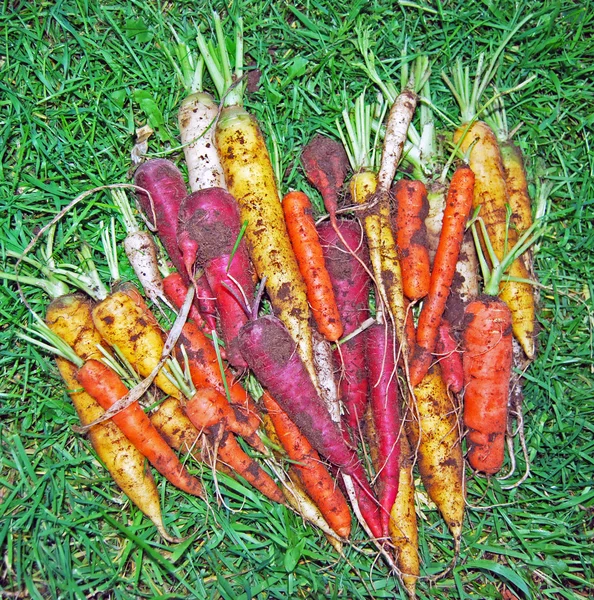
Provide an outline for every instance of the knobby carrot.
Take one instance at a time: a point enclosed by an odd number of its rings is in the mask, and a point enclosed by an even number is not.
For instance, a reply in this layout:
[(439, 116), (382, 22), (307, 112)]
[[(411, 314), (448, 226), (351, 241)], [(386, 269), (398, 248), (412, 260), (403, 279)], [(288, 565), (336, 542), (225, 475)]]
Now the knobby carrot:
[(474, 174), (468, 166), (461, 166), (455, 172), (451, 181), (444, 213), (442, 232), (433, 265), (429, 293), (423, 304), (418, 323), (415, 349), (409, 370), (410, 382), (413, 387), (419, 384), (430, 366), (438, 335), (438, 330), (455, 273), (459, 254), (467, 221), (472, 207), (474, 184)]
[(311, 203), (305, 193), (294, 191), (284, 195), (282, 204), (288, 232), (296, 258), (307, 288), (307, 295), (310, 306), (319, 331), (330, 341), (336, 341), (342, 336), (343, 328), (335, 298), (331, 280), (325, 265), (323, 253), (313, 217)]

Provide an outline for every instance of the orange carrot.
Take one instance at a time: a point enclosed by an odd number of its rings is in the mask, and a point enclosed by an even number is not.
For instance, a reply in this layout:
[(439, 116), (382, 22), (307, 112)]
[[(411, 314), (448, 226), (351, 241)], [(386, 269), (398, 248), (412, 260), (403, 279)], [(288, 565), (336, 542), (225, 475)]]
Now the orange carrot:
[(410, 382), (413, 387), (420, 383), (430, 366), (438, 335), (438, 330), (455, 273), (458, 258), (466, 224), (472, 207), (474, 184), (474, 174), (468, 166), (460, 166), (451, 179), (443, 221), (442, 231), (432, 270), (429, 293), (423, 304), (418, 323), (415, 349), (409, 370)]
[(281, 504), (285, 504), (285, 499), (283, 493), (272, 479), (255, 460), (251, 458), (244, 452), (232, 433), (224, 430), (222, 424), (218, 424), (211, 428), (211, 434), (218, 442), (218, 455), (221, 460), (254, 487), (270, 499)]
[(394, 222), (396, 243), (399, 252), (403, 283), (403, 290), (406, 297), (412, 301), (421, 299), (429, 293), (430, 277), (430, 259), (427, 241), (427, 229), (425, 225), (425, 219), (429, 211), (429, 206), (427, 198), (427, 191), (423, 182), (416, 180), (401, 179), (394, 185), (394, 193), (397, 205), (397, 209)]
[[(191, 475), (181, 463), (176, 455), (152, 424), (138, 403), (136, 401), (113, 416), (112, 420), (153, 466), (175, 486), (195, 496), (204, 497), (204, 492), (200, 481)], [(77, 373), (77, 379), (87, 393), (91, 396), (106, 410), (127, 394), (129, 390), (116, 373), (104, 364), (96, 360), (92, 359), (85, 362), (79, 369)]]
[[(229, 431), (241, 436), (256, 449), (264, 453), (267, 450), (255, 432), (254, 425), (250, 418), (245, 418), (241, 412), (236, 412), (223, 395), (213, 388), (201, 388), (196, 390), (193, 396), (184, 404), (184, 411), (196, 428), (201, 429), (210, 427), (221, 422)], [(256, 419), (256, 429), (260, 421)]]
[(471, 466), (477, 470), (490, 474), (497, 473), (503, 464), (507, 423), (509, 386), (513, 352), (512, 347), (511, 312), (503, 301), (495, 297), (482, 297), (468, 304), (465, 311), (467, 324), (463, 333), (464, 350), (463, 361), (465, 382), (463, 419), (465, 427), (469, 429), (467, 440), (469, 447), (468, 459)]
[(312, 213), (312, 206), (307, 196), (301, 192), (294, 191), (285, 195), (282, 202), (288, 232), (300, 271), (306, 283), (308, 300), (319, 331), (330, 341), (337, 341), (342, 335), (343, 329), (330, 278), (324, 262), (324, 257)]
[(351, 515), (346, 500), (315, 450), (295, 425), (267, 391), (261, 398), (273, 424), (279, 439), (286, 451), (289, 458), (298, 463), (293, 466), (307, 493), (313, 500), (327, 522), (340, 537), (348, 538), (351, 528)]

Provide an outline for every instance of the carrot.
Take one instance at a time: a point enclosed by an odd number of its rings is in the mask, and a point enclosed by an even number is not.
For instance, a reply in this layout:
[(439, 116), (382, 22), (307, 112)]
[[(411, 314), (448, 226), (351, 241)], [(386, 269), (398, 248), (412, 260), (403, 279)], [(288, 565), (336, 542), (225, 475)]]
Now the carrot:
[(236, 473), (240, 475), (249, 483), (270, 499), (281, 504), (285, 504), (285, 499), (283, 494), (276, 484), (264, 469), (254, 460), (245, 453), (231, 432), (225, 431), (222, 423), (212, 427), (211, 432), (220, 460), (233, 469)]
[[(134, 402), (113, 416), (112, 420), (156, 469), (174, 485), (180, 489), (195, 496), (204, 497), (204, 491), (199, 480), (189, 474), (176, 455), (151, 422), (138, 403)], [(86, 392), (94, 398), (106, 410), (127, 394), (129, 390), (115, 372), (100, 361), (89, 359), (78, 370), (76, 377)]]
[[(453, 72), (453, 83), (444, 74), (444, 79), (454, 94), (461, 110), (461, 124), (454, 133), (454, 140), (462, 152), (468, 153), (469, 164), (476, 177), (473, 208), (480, 207), (480, 213), (496, 257), (500, 262), (518, 239), (518, 232), (509, 226), (507, 212), (510, 201), (499, 146), (493, 130), (483, 121), (476, 120), (479, 113), (478, 103), (495, 72), (500, 54), (513, 36), (526, 22), (527, 17), (513, 28), (491, 58), (487, 68), (483, 69), (483, 55), (480, 56), (471, 96), (470, 91), (469, 71), (458, 62)], [(535, 356), (535, 302), (530, 284), (525, 282), (530, 276), (519, 256), (510, 266), (509, 273), (510, 279), (500, 282), (499, 297), (511, 308), (513, 332), (529, 359)], [(481, 241), (484, 252), (487, 243), (484, 237)]]
[(318, 235), (312, 215), (312, 206), (306, 194), (294, 191), (285, 195), (282, 204), (288, 232), (297, 261), (307, 287), (307, 297), (319, 331), (330, 341), (336, 341), (342, 336), (343, 329), (330, 278), (324, 262), (324, 258)]
[[(349, 186), (354, 203), (363, 207), (360, 212), (367, 242), (374, 283), (376, 287), (378, 304), (384, 306), (394, 324), (396, 337), (400, 345), (400, 351), (405, 358), (408, 354), (408, 348), (405, 337), (405, 325), (406, 317), (405, 300), (402, 288), (402, 275), (390, 219), (390, 208), (387, 199), (387, 189), (384, 194), (378, 187), (378, 176), (374, 171), (374, 155), (370, 150), (371, 120), (371, 107), (364, 104), (364, 94), (356, 99), (353, 121), (347, 110), (342, 112), (348, 138), (339, 129), (355, 174), (351, 179)], [(391, 168), (389, 161), (385, 161), (385, 169)], [(389, 175), (384, 172), (382, 176), (385, 180)], [(391, 154), (393, 148), (388, 148), (387, 153)]]
[(243, 56), (242, 19), (236, 19), (235, 44), (235, 64), (232, 72), (229, 57), (224, 41), (224, 34), (219, 16), (215, 13), (213, 17), (215, 30), (219, 45), (216, 49), (208, 46), (202, 34), (198, 32), (197, 40), (200, 50), (223, 104), (216, 128), (215, 137), (229, 190), (238, 202), (241, 222), (247, 222), (245, 237), (250, 257), (259, 278), (265, 280), (266, 290), (274, 312), (286, 326), (297, 345), (297, 350), (307, 369), (312, 381), (316, 382), (316, 376), (311, 338), (310, 313), (305, 286), (288, 236), (280, 198), (270, 158), (263, 135), (257, 122), (243, 107)]
[(418, 451), (417, 462), (422, 481), (427, 492), (438, 508), (454, 538), (455, 548), (459, 550), (465, 506), (465, 484), (462, 451), (456, 404), (445, 385), (438, 365), (433, 365), (420, 383), (414, 390), (414, 395), (408, 408), (406, 420), (407, 432), (411, 446)]
[(404, 295), (410, 300), (418, 300), (426, 296), (429, 290), (430, 274), (430, 262), (425, 221), (429, 209), (426, 186), (420, 181), (416, 180), (401, 179), (396, 182), (393, 191), (397, 206), (394, 222), (395, 239), (399, 254), (402, 273)]
[(351, 516), (345, 498), (321, 461), (318, 454), (296, 426), (284, 412), (268, 392), (264, 392), (262, 399), (265, 408), (274, 426), (277, 435), (289, 458), (297, 463), (293, 467), (308, 494), (320, 510), (324, 518), (336, 533), (341, 537), (346, 538), (350, 535), (351, 525)]
[(343, 435), (338, 426), (332, 419), (317, 391), (296, 351), (296, 344), (281, 321), (270, 315), (249, 322), (242, 329), (239, 335), (239, 347), (250, 368), (263, 386), (269, 391), (284, 411), (309, 441), (313, 448), (347, 475), (352, 477), (357, 490), (359, 507), (370, 530), (375, 537), (381, 537), (382, 531), (380, 515), (375, 497), (371, 489), (362, 466), (356, 454), (345, 442)]
[(464, 346), (463, 363), (465, 380), (464, 401), (464, 425), (468, 428), (467, 439), (469, 446), (468, 460), (471, 466), (477, 470), (490, 474), (498, 473), (503, 463), (505, 447), (505, 435), (507, 430), (508, 398), (512, 361), (511, 315), (508, 307), (502, 300), (495, 298), (480, 298), (466, 306), (466, 321), (463, 336)]
[[(182, 306), (188, 290), (188, 286), (184, 282), (180, 272), (172, 272), (163, 279), (163, 286), (164, 292), (170, 303), (178, 309)], [(212, 333), (208, 326), (195, 304), (191, 305), (189, 313), (189, 318), (205, 333)], [(225, 356), (224, 348), (220, 348), (223, 359)]]
[[(93, 448), (115, 482), (134, 505), (138, 507), (152, 521), (163, 538), (171, 541), (175, 541), (164, 528), (158, 491), (151, 471), (146, 468), (145, 458), (126, 437), (113, 421), (107, 420), (91, 427), (87, 434)], [(84, 359), (101, 355), (97, 347), (102, 341), (97, 331), (92, 327), (91, 312), (92, 304), (90, 300), (81, 294), (62, 296), (53, 300), (47, 308), (45, 321), (50, 329), (72, 347), (76, 354)], [(77, 366), (64, 358), (56, 357), (56, 363), (83, 427), (102, 417), (105, 411), (90, 395), (80, 389), (80, 385), (76, 378)]]
[(125, 192), (120, 189), (114, 189), (111, 194), (114, 202), (120, 211), (126, 230), (126, 236), (123, 243), (126, 255), (140, 283), (150, 300), (156, 304), (160, 301), (168, 305), (164, 290), (158, 259), (157, 247), (153, 238), (147, 231), (140, 229), (135, 218)]
[(336, 141), (320, 134), (316, 134), (304, 148), (301, 155), (301, 159), (307, 179), (321, 192), (325, 207), (329, 214), (332, 224), (335, 224), (338, 201), (338, 194), (342, 187), (349, 167), (349, 161), (343, 145)]
[(453, 393), (458, 393), (462, 391), (464, 384), (464, 375), (462, 363), (462, 358), (458, 342), (454, 336), (453, 328), (450, 322), (444, 318), (439, 326), (437, 339), (435, 349), (435, 355), (440, 365), (443, 379), (446, 385)]
[(192, 273), (187, 273), (177, 242), (178, 215), (181, 202), (187, 195), (187, 189), (183, 176), (178, 168), (172, 163), (165, 159), (152, 159), (139, 166), (134, 175), (134, 184), (146, 191), (137, 191), (137, 199), (149, 223), (153, 225), (171, 261), (187, 285), (192, 282), (195, 287), (199, 310), (206, 320), (211, 330), (216, 328), (216, 311), (212, 292), (204, 275), (197, 277), (192, 277)]
[(429, 294), (423, 304), (417, 326), (416, 344), (409, 371), (410, 382), (413, 387), (419, 384), (430, 366), (437, 339), (439, 327), (455, 272), (467, 220), (470, 214), (473, 197), (474, 183), (474, 174), (468, 166), (461, 166), (456, 171), (451, 180), (443, 222), (442, 232), (432, 271)]
[(204, 60), (194, 55), (187, 44), (181, 41), (174, 31), (175, 41), (172, 45), (162, 44), (163, 49), (169, 57), (187, 96), (182, 100), (178, 110), (178, 122), (181, 142), (188, 171), (189, 186), (192, 192), (212, 187), (226, 188), (223, 171), (214, 142), (214, 124), (218, 116), (218, 105), (210, 94), (203, 90)]
[(178, 243), (186, 268), (190, 273), (195, 263), (203, 269), (210, 287), (213, 291), (229, 362), (237, 368), (245, 368), (246, 365), (236, 347), (236, 337), (239, 330), (248, 320), (247, 314), (255, 293), (251, 266), (245, 242), (241, 235), (241, 226), (236, 201), (230, 194), (221, 188), (208, 188), (190, 194), (182, 201), (179, 212)]
[[(116, 346), (139, 374), (143, 377), (147, 377), (159, 363), (164, 346), (164, 335), (152, 313), (146, 308), (142, 309), (130, 295), (130, 291), (121, 290), (113, 293), (94, 307), (92, 315), (94, 325), (109, 345)], [(177, 387), (160, 371), (155, 378), (154, 383), (169, 396), (151, 415), (151, 421), (170, 445), (177, 450), (189, 451), (196, 443), (200, 435), (183, 412), (180, 403), (182, 397)]]
[[(512, 312), (506, 303), (497, 296), (504, 275), (510, 267), (534, 242), (542, 230), (541, 219), (535, 222), (519, 239), (516, 244), (500, 262), (491, 244), (486, 226), (479, 216), (478, 223), (482, 231), (482, 239), (478, 235), (476, 222), (471, 226), (483, 272), (484, 293), (465, 307), (465, 327), (462, 334), (464, 347), (463, 364), (465, 379), (464, 402), (464, 424), (468, 428), (467, 439), (469, 447), (468, 460), (472, 467), (489, 474), (497, 473), (503, 465), (513, 351), (512, 328)], [(484, 239), (493, 268), (489, 268), (480, 245)]]
[(234, 410), (234, 408), (220, 392), (212, 388), (201, 388), (196, 390), (192, 397), (183, 404), (184, 412), (197, 429), (209, 428), (221, 422), (227, 430), (243, 437), (256, 449), (266, 454), (266, 448), (255, 433), (260, 420), (256, 418), (256, 424), (254, 428), (254, 419), (246, 418), (242, 412)]
[[(357, 222), (337, 218), (336, 229), (329, 223), (321, 223), (317, 228), (327, 269), (331, 280), (345, 336), (352, 334), (360, 327), (369, 316), (369, 300), (370, 278), (364, 266), (368, 261), (367, 249), (363, 242), (363, 232)], [(353, 434), (358, 435), (360, 418), (364, 413), (368, 398), (368, 381), (365, 357), (365, 330), (339, 345), (334, 354), (336, 361), (340, 366), (339, 391), (345, 409), (344, 418), (348, 428)]]
[(378, 453), (377, 462), (378, 496), (382, 512), (381, 516), (384, 536), (389, 537), (389, 527), (390, 513), (398, 491), (400, 459), (400, 440), (402, 428), (399, 404), (396, 365), (397, 348), (394, 343), (394, 336), (388, 324), (376, 324), (367, 329), (366, 350), (371, 392), (371, 405)]
[(399, 569), (402, 580), (410, 598), (415, 598), (416, 584), (420, 575), (420, 565), (417, 520), (415, 506), (415, 487), (413, 471), (414, 460), (407, 437), (403, 435), (400, 440), (401, 448), (401, 457), (399, 475), (398, 492), (390, 514), (390, 538), (396, 554), (396, 563)]

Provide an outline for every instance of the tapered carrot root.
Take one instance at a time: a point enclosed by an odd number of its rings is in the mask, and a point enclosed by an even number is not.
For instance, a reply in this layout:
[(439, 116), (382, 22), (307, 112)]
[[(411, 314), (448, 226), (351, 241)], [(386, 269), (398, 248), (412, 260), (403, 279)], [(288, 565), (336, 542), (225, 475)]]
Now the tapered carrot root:
[(391, 226), (389, 204), (385, 201), (377, 203), (373, 202), (377, 181), (375, 174), (364, 170), (353, 177), (350, 184), (351, 195), (356, 204), (362, 204), (371, 202), (370, 207), (363, 212), (363, 226), (365, 231), (371, 265), (380, 300), (385, 305), (393, 320), (396, 336), (400, 346), (400, 351), (405, 358), (408, 354), (405, 330), (407, 314), (402, 284), (402, 274), (394, 237)]
[[(164, 346), (163, 334), (150, 312), (144, 311), (128, 293), (119, 290), (110, 295), (93, 309), (93, 322), (103, 338), (112, 346), (116, 346), (142, 377), (147, 377), (159, 363)], [(151, 416), (151, 421), (172, 447), (186, 452), (196, 444), (199, 434), (183, 412), (180, 403), (181, 393), (161, 371), (156, 375), (154, 383), (169, 396)]]
[(454, 278), (467, 220), (470, 214), (473, 198), (475, 179), (473, 172), (466, 166), (461, 166), (456, 171), (451, 181), (444, 213), (442, 232), (433, 264), (429, 293), (423, 304), (417, 327), (416, 343), (409, 370), (410, 382), (413, 387), (420, 383), (430, 366), (438, 336), (438, 330)]
[(289, 192), (283, 199), (282, 204), (290, 240), (301, 272), (306, 284), (308, 299), (319, 331), (330, 341), (337, 341), (343, 333), (343, 328), (333, 289), (331, 280), (325, 265), (323, 253), (313, 218), (311, 204), (307, 196), (301, 192)]
[(464, 424), (469, 430), (467, 437), (469, 448), (468, 459), (470, 464), (474, 469), (490, 474), (498, 472), (502, 467), (504, 456), (508, 414), (508, 400), (512, 361), (511, 315), (507, 305), (495, 297), (483, 297), (469, 304), (466, 309), (466, 326), (463, 334), (464, 344), (463, 362), (465, 378), (464, 403)]
[(340, 537), (348, 538), (351, 528), (351, 516), (346, 500), (335, 482), (321, 461), (319, 456), (299, 430), (269, 394), (265, 392), (262, 398), (263, 403), (272, 422), (279, 440), (285, 449), (289, 458), (297, 463), (292, 466), (303, 485), (305, 490), (320, 510), (325, 520)]
[(415, 389), (407, 415), (407, 431), (412, 448), (417, 450), (417, 462), (422, 481), (430, 497), (437, 506), (454, 538), (457, 549), (460, 543), (465, 504), (465, 487), (462, 451), (460, 442), (461, 436), (458, 421), (457, 408), (444, 383), (438, 366), (434, 365)]
[(259, 278), (266, 278), (266, 289), (275, 313), (285, 325), (296, 342), (299, 353), (313, 381), (316, 381), (306, 288), (289, 239), (274, 174), (261, 130), (253, 117), (240, 107), (231, 107), (224, 110), (219, 119), (216, 134), (216, 141), (220, 154), (229, 190), (238, 201), (241, 221), (249, 223), (245, 233), (249, 253)]
[[(345, 335), (353, 334), (369, 316), (369, 300), (370, 278), (364, 266), (369, 262), (361, 228), (357, 222), (337, 218), (336, 229), (328, 222), (320, 224), (318, 228), (323, 253), (334, 291)], [(340, 366), (339, 385), (340, 395), (345, 409), (343, 418), (351, 432), (358, 436), (360, 418), (363, 416), (368, 399), (368, 381), (365, 357), (365, 331), (340, 344), (334, 353), (336, 363)]]
[(416, 591), (416, 584), (420, 575), (420, 565), (417, 518), (415, 508), (415, 489), (413, 471), (414, 460), (410, 446), (406, 436), (402, 436), (400, 441), (401, 445), (401, 460), (400, 464), (398, 492), (390, 514), (390, 538), (396, 554), (396, 563), (400, 571), (402, 580), (410, 597), (414, 599)]
[(256, 461), (251, 458), (243, 451), (232, 433), (224, 430), (220, 424), (212, 427), (212, 432), (215, 438), (221, 437), (217, 441), (217, 450), (220, 460), (233, 469), (236, 473), (240, 475), (254, 487), (270, 499), (281, 504), (285, 504), (285, 499), (283, 494), (271, 477), (265, 472)]
[[(197, 478), (191, 476), (170, 447), (160, 435), (138, 403), (134, 402), (114, 415), (112, 419), (137, 448), (161, 474), (167, 478), (171, 483), (180, 489), (195, 496), (204, 497), (204, 491), (200, 482)], [(101, 362), (92, 359), (87, 361), (78, 371), (77, 378), (87, 393), (93, 397), (106, 410), (127, 394), (129, 390), (115, 372)]]
[[(480, 215), (484, 222), (496, 256), (501, 261), (507, 249), (512, 248), (518, 238), (516, 230), (507, 226), (506, 219), (509, 196), (505, 181), (505, 175), (500, 152), (495, 135), (489, 126), (481, 121), (476, 121), (462, 138), (466, 126), (462, 126), (455, 132), (454, 140), (457, 144), (461, 139), (461, 150), (466, 152), (472, 146), (469, 156), (469, 164), (476, 177), (474, 197), (474, 207), (481, 206)], [(520, 343), (528, 358), (533, 358), (535, 350), (535, 309), (534, 298), (530, 284), (514, 281), (501, 281), (499, 297), (509, 306), (512, 313), (512, 325), (514, 334)], [(528, 279), (529, 273), (521, 260), (517, 259), (512, 264), (508, 273), (512, 277)]]
[[(115, 482), (134, 505), (152, 521), (163, 538), (170, 541), (177, 541), (166, 532), (163, 522), (159, 496), (152, 473), (147, 467), (145, 458), (126, 437), (113, 421), (107, 420), (91, 427), (87, 434), (93, 448)], [(91, 314), (92, 302), (81, 294), (60, 297), (50, 304), (46, 312), (46, 322), (50, 329), (68, 343), (82, 359), (97, 357), (101, 354), (96, 345), (101, 343), (101, 337), (92, 325)], [(85, 426), (102, 417), (105, 411), (90, 395), (80, 389), (80, 385), (76, 377), (77, 368), (73, 363), (58, 357), (56, 362), (82, 425)]]

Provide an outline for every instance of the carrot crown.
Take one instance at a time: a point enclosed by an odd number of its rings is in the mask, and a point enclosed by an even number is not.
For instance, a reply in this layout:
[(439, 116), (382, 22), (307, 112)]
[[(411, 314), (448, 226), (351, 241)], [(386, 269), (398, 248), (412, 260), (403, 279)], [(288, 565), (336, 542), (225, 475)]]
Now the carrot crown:
[[(378, 157), (376, 151), (378, 132), (372, 144), (372, 113), (375, 107), (365, 104), (365, 91), (355, 101), (354, 108), (352, 112), (345, 108), (342, 113), (344, 130), (338, 119), (336, 122), (337, 128), (352, 168), (355, 172), (366, 171), (376, 171), (378, 166)], [(375, 105), (381, 113), (380, 121), (385, 113), (386, 105), (382, 107)]]
[(236, 20), (234, 41), (235, 45), (235, 54), (234, 67), (232, 68), (229, 54), (227, 49), (226, 40), (220, 17), (215, 11), (213, 19), (216, 41), (216, 45), (206, 40), (200, 31), (197, 32), (197, 43), (201, 54), (223, 106), (242, 106), (245, 87), (243, 66), (243, 23), (241, 17)]
[[(442, 71), (442, 77), (452, 92), (460, 108), (462, 123), (472, 123), (494, 101), (495, 97), (490, 100), (483, 106), (479, 108), (479, 103), (487, 87), (492, 80), (498, 67), (498, 62), (501, 55), (508, 43), (517, 32), (533, 15), (528, 15), (514, 27), (503, 40), (492, 56), (489, 63), (485, 68), (485, 57), (483, 53), (479, 54), (475, 75), (471, 85), (470, 71), (468, 66), (463, 68), (461, 60), (457, 60), (451, 74), (452, 80)], [(526, 85), (527, 81), (520, 85)]]
[(161, 46), (169, 59), (173, 68), (185, 91), (189, 94), (203, 91), (204, 60), (201, 55), (197, 57), (192, 52), (187, 44), (181, 40), (175, 29), (172, 28), (172, 34), (175, 40), (173, 44), (162, 43)]

